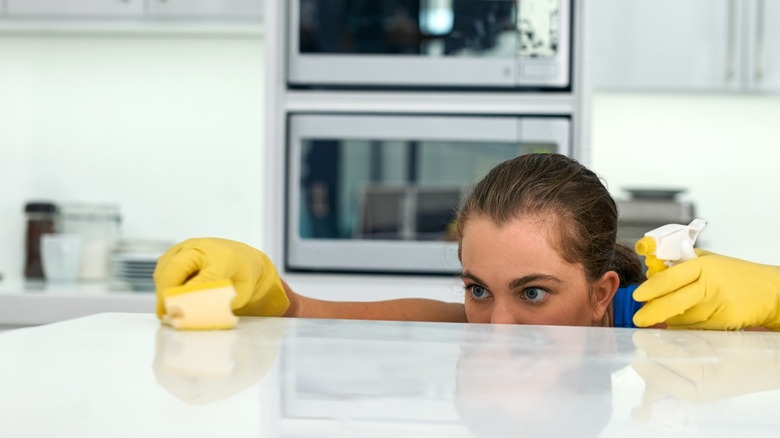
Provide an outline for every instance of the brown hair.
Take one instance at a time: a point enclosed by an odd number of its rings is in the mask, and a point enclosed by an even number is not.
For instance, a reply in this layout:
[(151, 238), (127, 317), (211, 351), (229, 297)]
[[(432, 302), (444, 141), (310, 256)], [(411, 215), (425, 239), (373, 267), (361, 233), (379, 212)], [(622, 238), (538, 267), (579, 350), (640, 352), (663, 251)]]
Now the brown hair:
[(554, 219), (551, 244), (567, 262), (581, 264), (589, 280), (596, 280), (609, 271), (614, 271), (620, 276), (620, 286), (641, 282), (643, 278), (641, 264), (638, 258), (631, 249), (616, 243), (617, 223), (617, 209), (614, 201), (597, 175), (575, 160), (560, 154), (526, 154), (506, 161), (493, 168), (474, 188), (460, 209), (457, 221), (458, 236), (462, 236), (463, 226), (472, 216), (483, 216), (489, 218), (498, 225), (503, 225), (515, 219), (529, 217), (540, 219)]

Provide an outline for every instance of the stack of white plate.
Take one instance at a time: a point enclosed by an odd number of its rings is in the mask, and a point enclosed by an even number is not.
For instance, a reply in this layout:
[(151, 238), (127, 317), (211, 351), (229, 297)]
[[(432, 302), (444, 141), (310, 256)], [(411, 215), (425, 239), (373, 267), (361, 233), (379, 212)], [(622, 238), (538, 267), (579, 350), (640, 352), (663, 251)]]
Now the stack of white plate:
[(111, 273), (114, 280), (127, 284), (134, 291), (154, 291), (154, 287), (153, 274), (156, 266), (157, 260), (165, 251), (170, 245), (164, 242), (136, 241), (127, 241), (121, 243), (113, 254), (111, 261)]

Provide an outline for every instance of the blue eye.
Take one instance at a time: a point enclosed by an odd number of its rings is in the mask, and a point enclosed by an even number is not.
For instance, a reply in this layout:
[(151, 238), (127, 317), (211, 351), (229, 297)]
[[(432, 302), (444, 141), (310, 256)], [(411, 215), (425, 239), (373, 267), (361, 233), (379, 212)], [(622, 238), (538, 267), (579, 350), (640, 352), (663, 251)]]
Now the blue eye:
[(484, 299), (490, 295), (486, 288), (478, 285), (471, 285), (466, 287), (470, 291), (472, 298), (479, 300)]
[(540, 302), (544, 300), (547, 296), (550, 293), (540, 288), (535, 287), (531, 287), (523, 290), (523, 297), (528, 300), (532, 302)]

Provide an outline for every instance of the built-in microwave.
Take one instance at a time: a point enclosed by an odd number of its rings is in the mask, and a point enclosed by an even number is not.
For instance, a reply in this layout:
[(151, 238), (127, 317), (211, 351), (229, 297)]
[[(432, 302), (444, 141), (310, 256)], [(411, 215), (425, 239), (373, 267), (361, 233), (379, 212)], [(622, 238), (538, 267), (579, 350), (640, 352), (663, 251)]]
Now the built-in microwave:
[(572, 0), (289, 0), (288, 84), (292, 86), (354, 87), (396, 87), (570, 90)]
[(564, 116), (491, 116), (290, 113), (288, 119), (286, 237), (285, 263), (288, 271), (450, 274), (459, 270), (454, 222), (460, 203), (475, 183), (498, 163), (518, 155), (532, 153), (554, 153), (571, 154), (571, 119)]

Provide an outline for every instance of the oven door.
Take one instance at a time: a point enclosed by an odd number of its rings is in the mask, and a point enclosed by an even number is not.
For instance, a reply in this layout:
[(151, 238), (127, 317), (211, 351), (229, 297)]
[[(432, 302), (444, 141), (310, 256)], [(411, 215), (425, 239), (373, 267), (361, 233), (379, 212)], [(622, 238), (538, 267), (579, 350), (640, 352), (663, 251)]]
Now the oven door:
[(563, 117), (475, 117), (407, 115), (343, 115), (291, 114), (289, 120), (286, 249), (286, 266), (289, 271), (315, 271), (450, 274), (459, 270), (454, 222), (460, 203), (472, 186), (496, 164), (520, 154), (554, 152), (570, 155), (570, 119)]
[(571, 0), (370, 0), (349, 2), (342, 0), (290, 0), (290, 19), (288, 81), (292, 86), (491, 88), (568, 89), (570, 76)]

